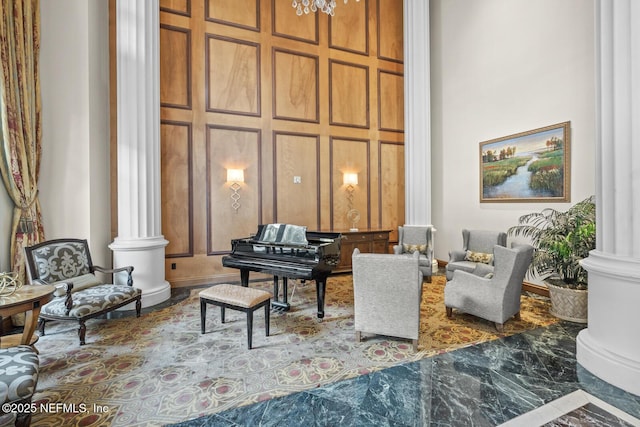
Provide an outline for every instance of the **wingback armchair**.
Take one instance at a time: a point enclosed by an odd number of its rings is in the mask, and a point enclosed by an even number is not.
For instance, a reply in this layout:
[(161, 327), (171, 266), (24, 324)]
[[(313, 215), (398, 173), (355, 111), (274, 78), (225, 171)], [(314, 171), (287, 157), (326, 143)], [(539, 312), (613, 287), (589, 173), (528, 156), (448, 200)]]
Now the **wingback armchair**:
[(446, 280), (452, 280), (454, 270), (460, 270), (468, 272), (474, 271), (477, 267), (482, 268), (485, 274), (493, 270), (493, 249), (494, 245), (498, 245), (506, 247), (507, 237), (507, 232), (483, 230), (474, 230), (462, 229), (463, 242), (463, 246), (461, 250), (452, 250), (449, 254), (449, 260), (446, 266)]
[(532, 259), (534, 248), (530, 245), (516, 245), (512, 248), (495, 245), (493, 252), (495, 259), (494, 271), (490, 273), (479, 275), (460, 270), (455, 271), (452, 279), (446, 283), (444, 291), (444, 301), (448, 318), (452, 318), (454, 308), (460, 311), (494, 322), (498, 331), (502, 331), (504, 322), (512, 317), (520, 318), (520, 302), (523, 280)]
[(419, 252), (419, 267), (421, 272), (428, 282), (431, 282), (432, 272), (433, 250), (433, 227), (430, 225), (423, 226), (419, 225), (405, 225), (398, 227), (398, 244), (393, 246), (394, 254), (398, 255), (403, 254), (411, 255), (415, 252)]
[[(136, 315), (140, 317), (141, 307), (141, 290), (133, 287), (132, 266), (121, 267), (116, 269), (107, 269), (93, 264), (87, 240), (81, 239), (57, 239), (44, 242), (25, 248), (28, 275), (32, 284), (50, 284), (56, 287), (53, 300), (41, 307), (39, 318), (40, 333), (44, 336), (46, 320), (71, 320), (79, 322), (78, 333), (81, 345), (85, 345), (86, 321), (131, 303), (135, 303)], [(96, 272), (107, 274), (126, 274), (128, 284), (124, 285), (105, 283), (96, 276)]]
[(357, 341), (361, 341), (361, 333), (369, 333), (403, 338), (412, 340), (414, 351), (417, 351), (420, 325), (420, 308), (422, 293), (422, 273), (419, 267), (419, 253), (416, 252), (410, 256), (399, 256), (391, 254), (378, 254), (362, 253), (356, 248), (352, 255), (352, 266), (354, 297), (354, 321)]

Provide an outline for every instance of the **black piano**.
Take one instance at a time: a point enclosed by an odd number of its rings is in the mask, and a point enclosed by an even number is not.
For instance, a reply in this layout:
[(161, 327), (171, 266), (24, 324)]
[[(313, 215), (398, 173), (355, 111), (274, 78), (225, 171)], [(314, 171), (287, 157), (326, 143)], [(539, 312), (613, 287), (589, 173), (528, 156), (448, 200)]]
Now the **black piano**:
[[(340, 261), (340, 246), (341, 234), (330, 232), (314, 232), (306, 231), (306, 227), (288, 224), (267, 224), (258, 226), (257, 232), (254, 236), (232, 240), (232, 254), (222, 257), (222, 266), (240, 269), (242, 286), (248, 287), (250, 271), (265, 273), (274, 276), (274, 299), (272, 303), (272, 308), (283, 311), (289, 310), (290, 306), (287, 300), (288, 286), (287, 279), (315, 280), (318, 311), (317, 318), (324, 318), (324, 301), (327, 277)], [(278, 300), (280, 278), (282, 278), (283, 294), (282, 300)]]

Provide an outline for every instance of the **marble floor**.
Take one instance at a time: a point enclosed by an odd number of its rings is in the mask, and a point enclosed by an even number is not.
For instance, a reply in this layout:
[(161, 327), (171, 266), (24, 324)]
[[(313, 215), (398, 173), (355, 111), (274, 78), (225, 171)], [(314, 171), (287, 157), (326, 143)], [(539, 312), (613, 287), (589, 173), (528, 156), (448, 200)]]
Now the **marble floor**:
[(563, 322), (552, 326), (439, 355), (329, 385), (183, 422), (175, 425), (182, 427), (209, 426), (497, 426), (503, 424), (509, 426), (640, 426), (640, 397), (629, 394), (598, 379), (575, 362), (575, 340), (577, 333), (585, 326), (567, 322)]

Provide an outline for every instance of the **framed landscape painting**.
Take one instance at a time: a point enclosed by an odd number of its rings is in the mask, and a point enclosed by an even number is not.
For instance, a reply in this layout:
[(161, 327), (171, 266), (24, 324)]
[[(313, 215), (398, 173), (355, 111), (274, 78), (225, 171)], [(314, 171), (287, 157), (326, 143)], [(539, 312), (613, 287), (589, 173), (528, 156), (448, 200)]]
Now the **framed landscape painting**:
[(480, 143), (480, 202), (570, 202), (570, 121), (553, 125), (495, 139)]

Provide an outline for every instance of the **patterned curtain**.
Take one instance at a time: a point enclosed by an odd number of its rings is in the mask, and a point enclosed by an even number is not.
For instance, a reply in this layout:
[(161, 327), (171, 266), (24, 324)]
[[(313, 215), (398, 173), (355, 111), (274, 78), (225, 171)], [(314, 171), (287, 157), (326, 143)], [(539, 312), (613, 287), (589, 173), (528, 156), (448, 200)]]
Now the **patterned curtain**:
[(11, 267), (25, 283), (25, 268), (23, 247), (45, 240), (37, 187), (40, 166), (42, 123), (39, 66), (40, 36), (40, 13), (39, 0), (1, 0), (0, 19), (0, 59), (1, 63), (0, 78), (0, 169), (5, 187), (15, 206), (11, 231)]

